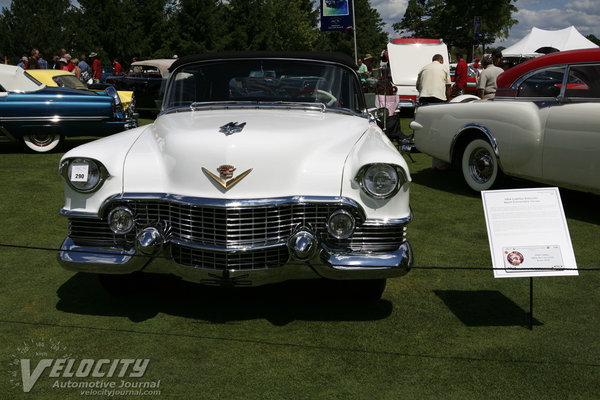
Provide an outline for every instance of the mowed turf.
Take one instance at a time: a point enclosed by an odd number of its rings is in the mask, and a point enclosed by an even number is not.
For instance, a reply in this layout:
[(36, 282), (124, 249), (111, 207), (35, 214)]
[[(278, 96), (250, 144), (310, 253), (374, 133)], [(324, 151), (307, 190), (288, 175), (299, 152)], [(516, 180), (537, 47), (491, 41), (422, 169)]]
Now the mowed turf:
[[(452, 268), (492, 268), (481, 198), (467, 189), (458, 171), (432, 172), (430, 157), (414, 153), (415, 163), (408, 162), (412, 176), (411, 203), (415, 217), (407, 233), (415, 253), (415, 268), (406, 277), (390, 280), (381, 301), (371, 304), (353, 302), (339, 294), (335, 287), (323, 281), (302, 281), (257, 288), (231, 289), (204, 287), (161, 276), (149, 276), (143, 280), (143, 288), (132, 297), (114, 297), (102, 290), (95, 276), (65, 271), (56, 262), (56, 251), (0, 247), (0, 399), (83, 399), (80, 389), (60, 388), (60, 383), (92, 381), (121, 384), (121, 379), (159, 383), (158, 392), (134, 397), (188, 399), (592, 399), (600, 398), (600, 271), (581, 271), (578, 277), (535, 278), (534, 283), (534, 328), (528, 330), (529, 279), (493, 279), (493, 271)], [(61, 154), (25, 154), (17, 146), (0, 146), (0, 222), (0, 244), (57, 249), (66, 235), (67, 219), (58, 214), (63, 202), (62, 182), (56, 171)], [(29, 393), (22, 392), (20, 359), (31, 359), (31, 370), (40, 359), (150, 359), (143, 378), (85, 378), (51, 377), (49, 369), (43, 372)], [(600, 268), (600, 217), (599, 196), (560, 189), (579, 268)], [(534, 187), (535, 183), (510, 180), (503, 187)], [(69, 139), (67, 148), (85, 141)]]

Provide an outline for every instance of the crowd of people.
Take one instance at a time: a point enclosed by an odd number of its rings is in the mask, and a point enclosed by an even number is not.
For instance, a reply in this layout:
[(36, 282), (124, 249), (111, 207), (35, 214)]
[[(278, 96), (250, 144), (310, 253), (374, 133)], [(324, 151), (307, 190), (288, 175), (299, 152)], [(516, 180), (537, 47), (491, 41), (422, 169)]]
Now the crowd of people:
[[(432, 57), (432, 62), (423, 67), (418, 76), (416, 85), (419, 92), (420, 103), (434, 103), (447, 101), (452, 97), (456, 97), (464, 94), (467, 83), (468, 75), (468, 66), (462, 54), (457, 55), (457, 65), (455, 71), (455, 76), (454, 85), (452, 83), (448, 69), (443, 67), (444, 60), (442, 55), (437, 54)], [(477, 77), (477, 96), (483, 99), (494, 98), (497, 87), (497, 78), (506, 68), (501, 67), (502, 53), (500, 50), (494, 50), (491, 55), (487, 53), (483, 58), (481, 64), (482, 70)], [(479, 68), (479, 59), (475, 59), (474, 68)]]
[[(52, 69), (68, 71), (72, 73), (83, 82), (90, 82), (88, 81), (98, 82), (102, 79), (103, 75), (101, 62), (96, 52), (91, 52), (87, 57), (82, 55), (80, 59), (72, 57), (65, 49), (61, 49), (60, 55), (54, 55), (49, 63), (38, 49), (32, 49), (30, 56), (24, 55), (16, 65), (26, 69)], [(117, 58), (113, 59), (113, 74), (118, 75), (122, 74), (122, 68)]]

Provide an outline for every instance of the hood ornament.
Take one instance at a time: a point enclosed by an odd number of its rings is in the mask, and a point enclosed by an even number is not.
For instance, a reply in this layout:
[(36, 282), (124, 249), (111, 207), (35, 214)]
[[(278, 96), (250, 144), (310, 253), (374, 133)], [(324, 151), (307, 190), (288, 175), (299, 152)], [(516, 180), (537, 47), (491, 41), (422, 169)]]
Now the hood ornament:
[(217, 168), (217, 172), (219, 172), (220, 177), (206, 169), (207, 168), (202, 167), (203, 172), (210, 178), (221, 186), (226, 190), (230, 189), (232, 187), (240, 181), (250, 173), (252, 169), (247, 170), (236, 177), (233, 177), (233, 174), (236, 169), (233, 165), (222, 165)]
[(242, 131), (246, 124), (245, 122), (238, 124), (238, 122), (230, 122), (220, 127), (219, 130), (221, 133), (225, 133), (228, 136), (234, 133), (237, 133)]

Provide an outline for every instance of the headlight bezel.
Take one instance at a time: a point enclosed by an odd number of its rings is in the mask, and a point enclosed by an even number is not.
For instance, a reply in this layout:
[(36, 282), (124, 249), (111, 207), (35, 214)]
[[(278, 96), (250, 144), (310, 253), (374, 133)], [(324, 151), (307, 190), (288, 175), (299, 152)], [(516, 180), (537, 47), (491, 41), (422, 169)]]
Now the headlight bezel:
[[(59, 173), (70, 188), (79, 193), (93, 193), (100, 189), (108, 178), (109, 174), (105, 166), (99, 161), (95, 159), (87, 157), (72, 157), (62, 161), (59, 168)], [(74, 164), (88, 164), (88, 179), (90, 179), (89, 168), (97, 170), (97, 178), (92, 178), (97, 181), (87, 187), (83, 187), (77, 183), (79, 181), (73, 181), (70, 173)], [(96, 176), (96, 172), (92, 175)]]
[[(406, 171), (400, 166), (396, 164), (386, 163), (370, 163), (362, 166), (359, 170), (354, 180), (361, 186), (361, 190), (369, 196), (376, 199), (388, 199), (396, 195), (403, 185), (408, 182), (408, 177)], [(378, 193), (370, 188), (370, 186), (367, 181), (369, 178), (372, 167), (373, 169), (380, 168), (387, 169), (394, 172), (396, 176), (395, 178), (396, 182), (392, 189), (384, 192)]]

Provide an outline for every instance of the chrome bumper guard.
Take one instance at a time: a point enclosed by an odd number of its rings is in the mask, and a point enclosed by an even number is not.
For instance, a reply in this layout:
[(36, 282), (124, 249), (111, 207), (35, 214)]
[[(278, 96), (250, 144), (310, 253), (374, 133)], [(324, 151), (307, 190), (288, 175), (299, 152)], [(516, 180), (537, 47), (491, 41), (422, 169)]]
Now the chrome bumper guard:
[(413, 252), (408, 241), (403, 242), (395, 252), (367, 252), (363, 253), (353, 252), (341, 252), (329, 249), (321, 243), (320, 249), (310, 260), (302, 261), (294, 259), (291, 255), (287, 263), (280, 267), (233, 270), (220, 270), (177, 264), (171, 257), (169, 246), (165, 246), (161, 253), (153, 257), (136, 254), (135, 250), (127, 251), (115, 248), (111, 249), (79, 246), (73, 243), (69, 237), (64, 242), (58, 255), (58, 261), (65, 269), (73, 271), (109, 274), (126, 274), (140, 271), (175, 275), (187, 281), (210, 285), (235, 286), (256, 286), (296, 279), (326, 278), (340, 280), (389, 278), (403, 276), (409, 271), (413, 263)]

